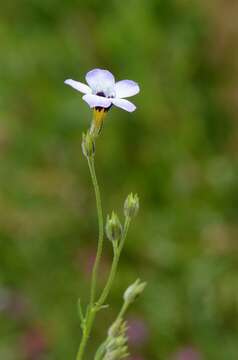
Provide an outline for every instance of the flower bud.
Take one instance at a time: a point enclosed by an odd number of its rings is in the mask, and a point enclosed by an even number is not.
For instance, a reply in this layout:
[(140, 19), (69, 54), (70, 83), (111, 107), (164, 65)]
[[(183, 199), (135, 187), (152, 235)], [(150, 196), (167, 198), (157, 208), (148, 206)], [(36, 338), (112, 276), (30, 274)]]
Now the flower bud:
[(82, 139), (82, 149), (83, 153), (86, 157), (90, 157), (94, 156), (95, 152), (95, 143), (92, 135), (88, 132), (85, 134), (83, 134)]
[(120, 222), (118, 217), (115, 212), (112, 212), (111, 218), (109, 215), (107, 216), (106, 229), (106, 234), (109, 240), (114, 242), (115, 241), (119, 241), (122, 235), (122, 226)]
[(141, 282), (140, 279), (137, 279), (133, 284), (129, 286), (125, 292), (123, 297), (125, 302), (130, 303), (134, 302), (137, 297), (142, 293), (146, 285), (146, 283), (145, 282)]
[(108, 331), (108, 337), (110, 337), (114, 338), (120, 336), (121, 333), (126, 333), (127, 329), (127, 325), (126, 322), (121, 319), (115, 321), (110, 327)]
[(104, 359), (107, 360), (119, 360), (123, 359), (129, 355), (127, 351), (127, 347), (121, 347), (123, 348), (115, 349), (115, 350), (110, 352), (105, 355)]
[(120, 360), (125, 358), (129, 355), (128, 353), (128, 349), (127, 342), (128, 344), (127, 328), (128, 330), (126, 323), (123, 319), (118, 319), (113, 323), (109, 329), (108, 334), (108, 336), (105, 343), (105, 348), (103, 360)]
[(116, 348), (122, 347), (126, 345), (127, 341), (127, 339), (126, 338), (122, 336), (118, 336), (117, 338), (113, 338), (108, 341), (107, 348), (110, 350)]
[(138, 212), (139, 208), (139, 199), (137, 194), (133, 195), (131, 192), (127, 197), (124, 204), (124, 213), (126, 217), (132, 218), (136, 216)]

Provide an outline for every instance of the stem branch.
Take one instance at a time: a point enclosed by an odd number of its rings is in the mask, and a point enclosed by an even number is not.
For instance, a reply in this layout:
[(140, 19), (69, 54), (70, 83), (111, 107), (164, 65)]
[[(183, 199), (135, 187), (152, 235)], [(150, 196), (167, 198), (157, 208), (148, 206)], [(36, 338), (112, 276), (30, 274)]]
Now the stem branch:
[(92, 277), (90, 293), (90, 300), (83, 328), (83, 333), (78, 352), (76, 360), (82, 360), (87, 343), (89, 338), (96, 313), (96, 310), (94, 306), (95, 295), (97, 283), (98, 270), (102, 253), (103, 247), (104, 228), (103, 221), (103, 215), (100, 192), (96, 175), (93, 156), (87, 158), (95, 194), (97, 211), (98, 221), (98, 227), (99, 233), (97, 251), (95, 260), (92, 272)]
[(83, 333), (82, 338), (79, 349), (78, 351), (76, 360), (81, 360), (83, 357), (84, 352), (90, 335), (94, 319), (96, 314), (94, 309), (90, 308), (87, 314), (87, 316), (85, 321), (85, 325), (83, 329)]
[(114, 255), (112, 264), (108, 279), (99, 299), (96, 304), (97, 308), (102, 306), (106, 300), (109, 293), (111, 289), (116, 273), (121, 252), (125, 242), (130, 223), (130, 219), (128, 216), (125, 221), (125, 223), (122, 238), (119, 244), (119, 246), (117, 249), (114, 245)]
[[(82, 360), (84, 353), (92, 328), (93, 323), (95, 319), (96, 313), (102, 306), (106, 300), (111, 289), (116, 273), (121, 252), (125, 242), (130, 223), (130, 218), (126, 216), (124, 227), (123, 234), (119, 245), (115, 244), (113, 245), (114, 249), (114, 255), (112, 264), (108, 279), (104, 288), (96, 304), (94, 304), (95, 300), (95, 296), (97, 283), (98, 271), (103, 248), (104, 229), (103, 220), (103, 215), (100, 192), (96, 175), (93, 156), (87, 158), (95, 194), (97, 211), (98, 221), (98, 227), (99, 233), (97, 251), (95, 260), (92, 272), (92, 279), (90, 293), (90, 300), (83, 326), (83, 333), (77, 356), (76, 360)], [(127, 309), (127, 305), (124, 305), (122, 308), (118, 318), (122, 316)]]

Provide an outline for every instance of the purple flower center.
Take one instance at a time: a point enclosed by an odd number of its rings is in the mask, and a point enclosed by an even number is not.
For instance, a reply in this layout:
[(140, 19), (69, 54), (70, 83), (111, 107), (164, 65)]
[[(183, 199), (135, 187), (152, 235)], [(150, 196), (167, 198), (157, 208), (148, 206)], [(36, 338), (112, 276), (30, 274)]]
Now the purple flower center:
[(96, 93), (96, 95), (104, 97), (106, 97), (106, 96), (103, 91), (99, 91), (101, 92)]
[[(98, 111), (103, 111), (101, 110), (108, 112), (112, 106), (112, 103), (110, 106), (106, 108), (104, 107), (97, 106), (94, 108)], [(102, 91), (98, 92), (95, 94), (98, 96), (106, 97), (105, 93)], [(109, 96), (106, 98), (113, 98), (113, 96)]]

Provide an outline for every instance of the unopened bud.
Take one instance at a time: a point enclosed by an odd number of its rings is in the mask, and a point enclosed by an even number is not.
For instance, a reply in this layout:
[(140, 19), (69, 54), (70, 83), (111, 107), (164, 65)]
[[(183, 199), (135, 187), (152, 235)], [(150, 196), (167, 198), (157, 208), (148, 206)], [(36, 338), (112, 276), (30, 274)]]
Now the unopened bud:
[(122, 347), (126, 345), (127, 341), (127, 339), (123, 336), (119, 336), (115, 338), (113, 338), (108, 342), (107, 347), (110, 350), (116, 348)]
[(126, 322), (121, 319), (120, 319), (116, 321), (115, 321), (110, 327), (108, 331), (108, 336), (111, 337), (117, 337), (121, 335), (119, 334), (122, 334), (126, 333), (127, 329), (127, 327)]
[(107, 360), (120, 360), (125, 358), (129, 355), (127, 351), (127, 347), (125, 346), (126, 347), (119, 348), (106, 354), (104, 359)]
[(146, 283), (145, 282), (141, 282), (140, 279), (137, 279), (133, 284), (129, 286), (125, 292), (123, 297), (125, 302), (130, 303), (134, 302), (137, 297), (142, 293), (146, 285)]
[(111, 218), (109, 215), (107, 216), (106, 229), (106, 234), (109, 240), (114, 242), (115, 241), (119, 241), (122, 235), (122, 226), (120, 222), (118, 217), (115, 212), (112, 212)]
[(92, 135), (88, 132), (85, 134), (83, 134), (82, 139), (82, 149), (83, 153), (86, 157), (90, 157), (94, 156), (95, 152), (95, 143)]
[(133, 195), (135, 194), (130, 193), (127, 197), (124, 204), (124, 213), (126, 217), (132, 218), (136, 216), (138, 212), (139, 208), (139, 199), (137, 194)]
[(119, 318), (121, 319), (116, 320), (109, 329), (107, 339), (105, 343), (105, 353), (103, 359), (104, 360), (120, 360), (125, 358), (129, 356), (128, 351), (127, 342), (128, 344), (127, 329), (128, 329), (126, 323), (123, 319)]

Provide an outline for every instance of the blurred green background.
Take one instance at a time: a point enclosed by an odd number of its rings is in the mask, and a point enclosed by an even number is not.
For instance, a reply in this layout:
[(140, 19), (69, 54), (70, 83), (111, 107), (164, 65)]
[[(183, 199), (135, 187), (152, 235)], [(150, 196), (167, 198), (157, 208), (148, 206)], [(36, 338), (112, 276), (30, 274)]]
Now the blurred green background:
[[(238, 127), (235, 115), (237, 111), (238, 49), (237, 1), (227, 1), (159, 0), (100, 1), (96, 0), (15, 0), (2, 2), (0, 18), (0, 313), (0, 360), (69, 360), (75, 358), (80, 336), (76, 302), (79, 295), (87, 302), (91, 263), (95, 253), (97, 226), (94, 199), (86, 162), (81, 153), (81, 134), (90, 125), (91, 113), (77, 92), (64, 85), (64, 79), (71, 78), (83, 81), (86, 72), (96, 66), (112, 70), (118, 80), (127, 78), (138, 81), (142, 92), (132, 100), (139, 107), (133, 115), (114, 108), (107, 117), (103, 131), (97, 143), (96, 167), (101, 187), (105, 214), (115, 208), (121, 216), (124, 199), (130, 191), (137, 192), (141, 200), (141, 209), (131, 228), (114, 287), (109, 299), (110, 309), (99, 314), (86, 360), (91, 359), (93, 350), (105, 338), (107, 328), (116, 316), (124, 289), (139, 276), (149, 283), (145, 293), (128, 314), (131, 360), (238, 360), (238, 280), (237, 209), (238, 205), (237, 160)], [(111, 261), (111, 246), (106, 242), (100, 280), (102, 286)]]

